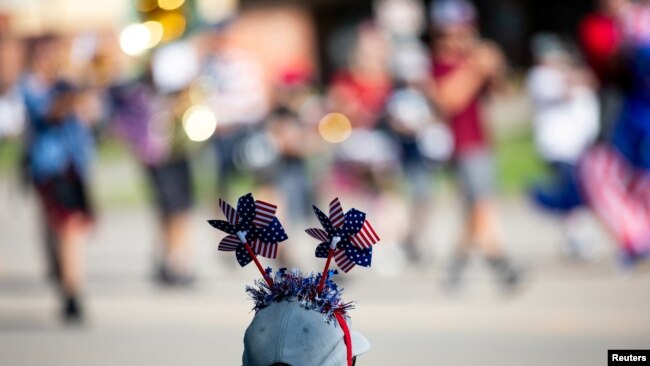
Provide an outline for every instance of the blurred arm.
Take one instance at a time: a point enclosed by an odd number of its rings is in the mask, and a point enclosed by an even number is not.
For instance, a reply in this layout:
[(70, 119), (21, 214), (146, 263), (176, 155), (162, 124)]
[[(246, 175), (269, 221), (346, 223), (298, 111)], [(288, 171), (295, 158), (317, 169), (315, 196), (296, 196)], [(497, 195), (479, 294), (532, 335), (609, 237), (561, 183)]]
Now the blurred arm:
[(485, 76), (475, 67), (468, 62), (465, 63), (443, 77), (430, 84), (428, 91), (430, 97), (443, 115), (448, 116), (453, 116), (459, 112), (468, 105), (475, 96), (483, 87), (485, 83)]
[(429, 95), (442, 113), (448, 116), (454, 115), (466, 107), (477, 94), (487, 85), (497, 86), (503, 84), (505, 72), (505, 63), (504, 56), (496, 45), (490, 42), (481, 42), (463, 64), (452, 71), (432, 84), (429, 90)]

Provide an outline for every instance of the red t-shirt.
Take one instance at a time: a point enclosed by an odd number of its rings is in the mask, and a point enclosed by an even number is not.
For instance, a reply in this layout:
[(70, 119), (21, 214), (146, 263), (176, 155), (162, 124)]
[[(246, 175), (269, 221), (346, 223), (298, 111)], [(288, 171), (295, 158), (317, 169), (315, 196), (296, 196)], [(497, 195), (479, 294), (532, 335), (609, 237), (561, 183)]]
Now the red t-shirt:
[(348, 71), (341, 71), (334, 76), (332, 82), (332, 88), (337, 90), (345, 102), (354, 107), (346, 111), (352, 114), (348, 116), (355, 128), (373, 128), (377, 123), (391, 90), (391, 84), (389, 79), (379, 77), (371, 79), (363, 79), (356, 77)]
[[(481, 114), (480, 102), (482, 91), (479, 91), (471, 100), (467, 105), (455, 114), (448, 117), (448, 122), (454, 138), (455, 148), (455, 155), (462, 155), (476, 149), (481, 149), (487, 147), (488, 143), (483, 128), (483, 122)], [(436, 81), (442, 80), (457, 67), (461, 64), (457, 63), (444, 63), (434, 59), (433, 66), (433, 76)]]

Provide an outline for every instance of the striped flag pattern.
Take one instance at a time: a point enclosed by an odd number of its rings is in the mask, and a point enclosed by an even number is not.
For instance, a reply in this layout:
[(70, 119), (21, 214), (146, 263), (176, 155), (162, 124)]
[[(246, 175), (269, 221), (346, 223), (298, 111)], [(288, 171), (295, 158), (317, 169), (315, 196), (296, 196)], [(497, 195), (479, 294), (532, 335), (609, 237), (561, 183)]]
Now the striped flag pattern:
[(236, 250), (239, 245), (241, 244), (239, 238), (235, 235), (229, 235), (225, 237), (224, 237), (219, 244), (218, 249), (218, 250), (223, 251), (232, 251)]
[[(305, 230), (309, 235), (321, 242), (316, 248), (315, 255), (319, 258), (327, 258), (331, 253), (337, 266), (344, 272), (348, 272), (356, 265), (367, 267), (371, 266), (372, 252), (372, 246), (381, 239), (366, 218), (366, 214), (353, 208), (344, 213), (339, 199), (336, 198), (330, 202), (329, 211), (329, 217), (325, 216), (318, 208), (314, 206), (314, 211), (323, 228), (313, 228)], [(335, 236), (339, 238), (338, 244), (334, 250), (330, 251), (330, 244)]]
[(265, 243), (258, 239), (255, 239), (251, 244), (252, 250), (257, 254), (269, 258), (276, 258), (277, 254), (277, 250), (278, 244), (276, 243)]
[(278, 206), (263, 201), (257, 200), (255, 203), (255, 217), (253, 221), (253, 224), (258, 227), (264, 227), (271, 223), (275, 215), (276, 210)]
[(364, 223), (359, 232), (351, 237), (350, 240), (355, 246), (361, 249), (365, 249), (369, 248), (380, 240), (379, 236), (377, 234), (368, 220), (366, 219)]
[(253, 253), (270, 258), (276, 258), (278, 250), (278, 244), (287, 239), (287, 235), (279, 220), (274, 216), (277, 206), (263, 201), (255, 201), (251, 192), (239, 198), (236, 210), (221, 198), (218, 205), (225, 215), (226, 220), (207, 220), (210, 225), (230, 235), (223, 238), (219, 244), (218, 249), (222, 251), (235, 251), (235, 256), (240, 266), (245, 266), (253, 260), (244, 243), (240, 242), (238, 234), (245, 231), (247, 239)]
[(346, 273), (352, 269), (355, 265), (355, 264), (346, 254), (345, 250), (341, 249), (336, 249), (334, 252), (334, 259), (337, 265), (342, 271)]
[(342, 207), (338, 198), (336, 198), (330, 202), (329, 209), (329, 217), (331, 225), (335, 228), (338, 228), (342, 226), (344, 222), (344, 215)]
[(236, 210), (230, 205), (226, 202), (221, 199), (219, 199), (219, 205), (226, 218), (227, 221), (232, 225), (237, 225), (238, 221), (238, 216)]
[(310, 236), (322, 242), (329, 242), (329, 238), (327, 232), (321, 229), (315, 228), (311, 228), (305, 230)]
[(583, 191), (589, 203), (591, 209), (615, 237), (625, 250), (632, 253), (640, 253), (650, 249), (650, 200), (646, 190), (646, 185), (650, 178), (636, 175), (633, 169), (618, 152), (608, 147), (598, 146), (589, 151), (581, 163), (579, 169)]

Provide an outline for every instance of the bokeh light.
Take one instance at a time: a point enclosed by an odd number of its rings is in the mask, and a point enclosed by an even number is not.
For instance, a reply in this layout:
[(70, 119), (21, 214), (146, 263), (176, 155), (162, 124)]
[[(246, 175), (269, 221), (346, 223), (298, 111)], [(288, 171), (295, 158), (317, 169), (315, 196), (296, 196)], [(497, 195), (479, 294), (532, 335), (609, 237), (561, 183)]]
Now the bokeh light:
[(171, 12), (160, 17), (158, 20), (164, 28), (163, 41), (167, 41), (171, 40), (176, 39), (183, 35), (186, 27), (186, 20), (184, 16), (176, 12)]
[(163, 26), (159, 22), (155, 21), (147, 21), (142, 24), (148, 29), (149, 33), (149, 40), (147, 48), (152, 48), (156, 46), (162, 39), (163, 35)]
[(204, 141), (211, 137), (214, 133), (217, 126), (217, 122), (215, 114), (208, 107), (200, 105), (194, 105), (185, 112), (182, 119), (183, 127), (190, 140), (199, 142)]
[(176, 9), (183, 5), (184, 1), (186, 0), (158, 0), (158, 6), (162, 9), (167, 10), (171, 10)]
[(129, 25), (123, 29), (120, 35), (119, 42), (121, 48), (123, 52), (129, 55), (134, 56), (140, 55), (146, 51), (150, 46), (152, 38), (152, 34), (147, 26), (138, 23)]
[(320, 134), (323, 139), (331, 143), (339, 143), (345, 141), (349, 137), (352, 128), (349, 119), (344, 115), (340, 113), (329, 113), (320, 120), (318, 128)]
[(138, 0), (136, 3), (136, 7), (138, 11), (143, 12), (149, 12), (157, 8), (157, 1), (155, 0)]

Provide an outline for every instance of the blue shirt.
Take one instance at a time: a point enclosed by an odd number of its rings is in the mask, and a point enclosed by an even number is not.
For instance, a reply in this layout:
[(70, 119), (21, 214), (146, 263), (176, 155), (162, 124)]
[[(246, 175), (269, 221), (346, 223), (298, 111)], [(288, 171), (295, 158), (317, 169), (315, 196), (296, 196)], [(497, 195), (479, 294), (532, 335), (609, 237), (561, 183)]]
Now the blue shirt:
[(27, 148), (30, 172), (36, 181), (40, 182), (52, 177), (64, 174), (71, 168), (82, 177), (86, 174), (94, 152), (94, 142), (91, 132), (75, 114), (69, 114), (56, 123), (52, 123), (48, 117), (52, 104), (55, 100), (56, 96), (51, 87), (39, 81), (35, 76), (25, 78), (21, 83), (21, 87), (27, 112), (29, 131)]

